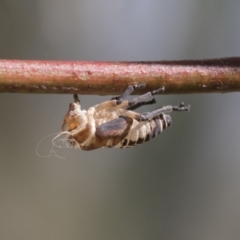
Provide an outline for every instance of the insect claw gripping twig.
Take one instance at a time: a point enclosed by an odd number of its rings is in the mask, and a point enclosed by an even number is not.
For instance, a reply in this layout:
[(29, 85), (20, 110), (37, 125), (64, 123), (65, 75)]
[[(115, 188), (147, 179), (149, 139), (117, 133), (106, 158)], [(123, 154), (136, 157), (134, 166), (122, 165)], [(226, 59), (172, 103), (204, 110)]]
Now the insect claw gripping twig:
[(154, 95), (158, 93), (163, 92), (165, 91), (165, 87), (164, 86), (156, 90), (154, 90), (151, 92), (153, 96)]
[[(88, 110), (81, 110), (80, 106), (75, 108), (72, 103), (64, 119), (64, 130), (67, 135), (66, 137), (71, 145), (76, 148), (80, 148), (83, 150), (91, 150), (103, 147), (109, 147), (126, 148), (138, 145), (155, 137), (165, 129), (171, 126), (172, 123), (170, 113), (173, 111), (189, 111), (191, 106), (185, 106), (183, 102), (178, 106), (169, 105), (158, 108), (150, 112), (143, 113), (141, 114), (134, 111), (133, 110), (143, 105), (153, 104), (157, 102), (152, 96), (164, 91), (164, 87), (146, 93), (137, 97), (130, 101), (125, 99), (137, 88), (144, 87), (146, 83), (142, 83), (128, 86), (121, 96), (116, 97), (111, 100), (98, 104), (92, 107)], [(74, 102), (80, 105), (80, 101), (76, 93), (74, 96)], [(115, 100), (119, 103), (117, 106)]]
[(135, 88), (145, 88), (146, 84), (147, 83), (143, 82), (139, 84), (131, 85)]

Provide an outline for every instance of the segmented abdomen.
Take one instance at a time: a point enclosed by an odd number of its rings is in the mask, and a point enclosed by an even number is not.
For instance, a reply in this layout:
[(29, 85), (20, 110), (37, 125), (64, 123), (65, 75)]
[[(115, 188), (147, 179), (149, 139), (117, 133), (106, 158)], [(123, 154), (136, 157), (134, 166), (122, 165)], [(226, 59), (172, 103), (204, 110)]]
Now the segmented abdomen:
[(155, 117), (148, 121), (140, 122), (139, 123), (136, 119), (135, 121), (127, 136), (115, 147), (123, 148), (127, 148), (138, 145), (151, 139), (155, 137), (159, 134), (165, 129), (170, 126), (172, 121), (170, 116), (166, 114), (159, 114), (161, 115)]

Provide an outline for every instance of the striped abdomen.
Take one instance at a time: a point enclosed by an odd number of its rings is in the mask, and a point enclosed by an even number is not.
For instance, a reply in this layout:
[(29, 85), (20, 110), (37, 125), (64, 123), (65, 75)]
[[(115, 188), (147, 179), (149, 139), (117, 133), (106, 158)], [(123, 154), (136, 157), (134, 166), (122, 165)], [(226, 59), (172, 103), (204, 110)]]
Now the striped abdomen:
[(123, 148), (127, 148), (138, 145), (144, 142), (146, 142), (155, 137), (159, 134), (166, 128), (170, 126), (172, 121), (170, 116), (166, 114), (161, 114), (157, 116), (148, 121), (140, 122), (136, 120), (134, 120), (134, 122), (128, 134), (116, 147)]

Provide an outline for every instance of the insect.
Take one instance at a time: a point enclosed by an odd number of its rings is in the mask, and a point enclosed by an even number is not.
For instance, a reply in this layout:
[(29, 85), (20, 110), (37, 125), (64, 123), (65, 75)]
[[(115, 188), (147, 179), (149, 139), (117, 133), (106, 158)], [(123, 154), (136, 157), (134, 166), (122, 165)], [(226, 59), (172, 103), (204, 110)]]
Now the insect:
[(171, 126), (172, 121), (169, 113), (173, 111), (190, 111), (190, 106), (186, 106), (182, 103), (178, 106), (164, 106), (156, 109), (150, 112), (146, 112), (141, 114), (134, 111), (132, 111), (143, 105), (156, 103), (155, 99), (151, 96), (164, 91), (164, 87), (139, 96), (130, 101), (126, 99), (135, 89), (146, 86), (143, 82), (142, 84), (129, 85), (122, 95), (89, 108), (88, 110), (81, 110), (80, 101), (77, 94), (74, 95), (74, 102), (70, 104), (68, 112), (65, 116), (62, 128), (69, 142), (73, 147), (82, 149), (83, 150), (91, 150), (104, 147), (109, 147), (126, 148), (138, 145), (155, 137), (165, 129)]

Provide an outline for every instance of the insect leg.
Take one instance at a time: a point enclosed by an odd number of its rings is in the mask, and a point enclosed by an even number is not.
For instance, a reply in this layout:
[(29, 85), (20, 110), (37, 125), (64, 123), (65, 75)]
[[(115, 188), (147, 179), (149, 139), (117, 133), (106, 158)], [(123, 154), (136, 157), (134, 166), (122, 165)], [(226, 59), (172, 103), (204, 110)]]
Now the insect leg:
[[(123, 95), (119, 97), (120, 98), (116, 100), (117, 108), (116, 106), (115, 110), (120, 109), (134, 110), (144, 105), (148, 105), (156, 103), (156, 101), (153, 97), (153, 99), (149, 101), (145, 101), (152, 97), (154, 95), (160, 92), (162, 92), (164, 91), (164, 87), (157, 89), (137, 97), (130, 101), (126, 100), (123, 99), (126, 98), (127, 95), (124, 95), (126, 96), (122, 98)], [(128, 90), (131, 88), (128, 88), (124, 93)], [(137, 85), (137, 87), (140, 87), (140, 85)], [(129, 86), (132, 87), (133, 87), (133, 85)], [(135, 87), (136, 89), (136, 84)]]
[(117, 100), (117, 104), (119, 104), (129, 96), (134, 90), (135, 89), (139, 88), (143, 88), (147, 85), (145, 83), (141, 83), (139, 84), (129, 85), (127, 88), (120, 96), (112, 98), (113, 101), (114, 99)]
[(188, 111), (190, 110), (190, 106), (185, 106), (184, 103), (182, 103), (178, 106), (170, 106), (172, 105), (162, 107), (155, 110), (154, 111), (141, 114), (139, 114), (139, 116), (137, 118), (138, 121), (145, 121), (149, 120), (162, 113), (169, 113), (173, 111)]
[(157, 103), (155, 102), (157, 101), (153, 98), (152, 100), (143, 102), (136, 103), (136, 104), (126, 108), (128, 109), (126, 110), (134, 110), (144, 105), (149, 105)]
[(128, 109), (131, 110), (133, 110), (143, 105), (153, 104), (156, 103), (155, 99), (153, 99), (150, 101), (145, 102), (145, 100), (146, 100), (157, 94), (157, 93), (164, 92), (165, 88), (163, 87), (161, 88), (160, 88), (156, 90), (150, 91), (152, 92), (147, 92), (147, 93), (137, 97), (130, 101), (129, 100), (129, 105)]
[(178, 106), (173, 106), (172, 109), (173, 107), (173, 111), (190, 111), (190, 107), (191, 109), (190, 105), (186, 106), (185, 106), (183, 102)]
[(188, 111), (190, 110), (190, 106), (186, 106), (182, 103), (178, 106), (170, 106), (172, 105), (162, 107), (155, 110), (151, 112), (142, 113), (142, 114), (134, 112), (135, 111), (123, 110), (119, 110), (118, 112), (119, 116), (121, 115), (128, 116), (132, 118), (137, 120), (138, 121), (146, 121), (150, 120), (155, 117), (163, 113), (169, 113), (173, 111)]

